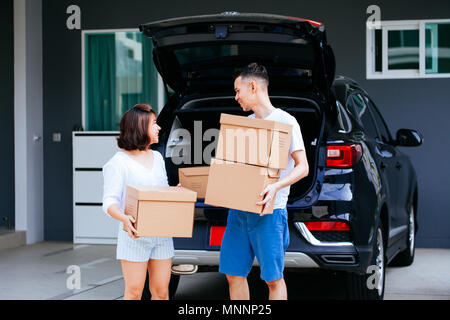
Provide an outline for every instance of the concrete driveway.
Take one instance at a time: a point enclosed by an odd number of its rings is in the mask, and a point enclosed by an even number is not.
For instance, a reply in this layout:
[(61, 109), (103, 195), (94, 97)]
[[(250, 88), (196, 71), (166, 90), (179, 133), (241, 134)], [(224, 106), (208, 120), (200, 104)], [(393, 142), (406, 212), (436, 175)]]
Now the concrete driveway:
[[(124, 287), (120, 264), (115, 258), (115, 246), (105, 245), (76, 245), (65, 242), (42, 242), (32, 245), (0, 251), (0, 300), (18, 299), (99, 300), (122, 299)], [(409, 267), (391, 267), (387, 269), (385, 299), (390, 300), (450, 300), (450, 249), (426, 249), (418, 248), (416, 252), (415, 263)], [(286, 274), (286, 281), (288, 285), (288, 295), (290, 300), (329, 299), (344, 299), (341, 279), (330, 273), (319, 272), (312, 274)], [(175, 299), (197, 300), (228, 299), (228, 287), (225, 278), (222, 274), (211, 272), (186, 276), (182, 276)], [(252, 299), (267, 299), (267, 288), (254, 271), (249, 277), (249, 282)], [(68, 279), (73, 275), (66, 272), (70, 265), (80, 266), (81, 289), (68, 290), (67, 286)], [(76, 283), (69, 280), (69, 285)], [(332, 290), (324, 288), (337, 288)]]

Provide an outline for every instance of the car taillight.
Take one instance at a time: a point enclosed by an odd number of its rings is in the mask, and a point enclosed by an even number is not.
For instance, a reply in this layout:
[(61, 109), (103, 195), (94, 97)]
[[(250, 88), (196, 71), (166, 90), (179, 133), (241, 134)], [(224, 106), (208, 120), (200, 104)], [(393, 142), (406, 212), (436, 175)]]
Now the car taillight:
[(350, 228), (347, 222), (335, 221), (315, 221), (313, 222), (304, 222), (305, 225), (309, 231), (348, 231), (351, 229)]
[(350, 145), (331, 145), (327, 146), (327, 151), (326, 166), (329, 167), (345, 168), (349, 168), (356, 164), (360, 159), (362, 155), (362, 150), (361, 145), (357, 144)]
[(319, 27), (323, 25), (323, 23), (321, 22), (316, 21), (308, 19), (300, 18), (298, 17), (288, 16), (289, 18), (298, 20), (305, 21), (316, 27)]
[(225, 226), (212, 226), (210, 230), (210, 238), (209, 245), (212, 246), (221, 246), (222, 241), (226, 228)]

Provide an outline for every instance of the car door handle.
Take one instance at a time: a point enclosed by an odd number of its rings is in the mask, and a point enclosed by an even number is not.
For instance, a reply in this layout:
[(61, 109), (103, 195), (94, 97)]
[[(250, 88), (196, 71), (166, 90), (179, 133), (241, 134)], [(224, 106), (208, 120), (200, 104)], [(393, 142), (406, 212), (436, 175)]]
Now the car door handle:
[(402, 165), (400, 162), (397, 162), (395, 167), (398, 169), (401, 169)]

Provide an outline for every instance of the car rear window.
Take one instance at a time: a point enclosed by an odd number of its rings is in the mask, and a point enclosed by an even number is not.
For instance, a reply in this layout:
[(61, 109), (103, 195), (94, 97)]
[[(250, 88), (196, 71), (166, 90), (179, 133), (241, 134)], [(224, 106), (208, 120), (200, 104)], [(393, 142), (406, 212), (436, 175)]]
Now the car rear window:
[(210, 44), (172, 50), (181, 67), (191, 65), (195, 65), (212, 61), (223, 61), (235, 57), (255, 59), (256, 56), (259, 59), (266, 59), (277, 62), (281, 64), (285, 64), (300, 66), (311, 66), (314, 62), (314, 54), (312, 46), (307, 44), (284, 45), (265, 43), (245, 43), (223, 44)]

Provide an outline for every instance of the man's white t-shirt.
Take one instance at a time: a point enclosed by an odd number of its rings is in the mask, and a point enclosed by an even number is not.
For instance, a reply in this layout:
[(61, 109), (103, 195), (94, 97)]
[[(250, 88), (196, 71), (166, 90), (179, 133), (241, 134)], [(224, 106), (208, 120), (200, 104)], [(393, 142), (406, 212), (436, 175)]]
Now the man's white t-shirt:
[[(280, 179), (282, 179), (295, 167), (295, 163), (292, 157), (292, 152), (300, 150), (305, 150), (304, 144), (301, 131), (300, 126), (295, 118), (291, 115), (283, 110), (276, 108), (271, 114), (263, 120), (267, 120), (285, 123), (292, 125), (292, 131), (290, 147), (288, 159), (287, 166), (285, 170), (281, 170), (280, 175)], [(277, 192), (276, 197), (274, 204), (274, 209), (281, 209), (286, 207), (290, 190), (290, 185)], [(254, 113), (248, 117), (251, 118), (255, 118)]]

